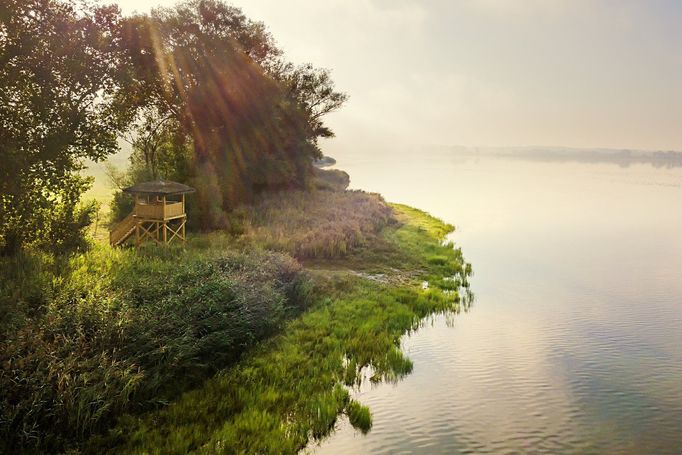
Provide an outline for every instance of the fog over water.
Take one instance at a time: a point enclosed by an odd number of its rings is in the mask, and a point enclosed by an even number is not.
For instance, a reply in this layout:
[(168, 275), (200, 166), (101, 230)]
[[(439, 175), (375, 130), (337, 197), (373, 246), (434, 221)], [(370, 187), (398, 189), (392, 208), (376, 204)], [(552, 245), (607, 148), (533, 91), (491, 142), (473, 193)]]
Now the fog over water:
[(477, 298), (469, 311), (448, 320), (442, 316), (426, 321), (423, 329), (403, 340), (403, 347), (414, 362), (414, 372), (397, 383), (365, 387), (356, 397), (374, 412), (374, 429), (365, 437), (342, 420), (336, 433), (314, 450), (318, 453), (511, 453), (680, 453), (682, 439), (682, 168), (641, 163), (554, 161), (412, 150), (394, 159), (348, 154), (337, 156), (338, 166), (352, 174), (352, 187), (381, 192), (387, 199), (420, 207), (458, 226), (453, 237), (475, 269), (471, 287)]

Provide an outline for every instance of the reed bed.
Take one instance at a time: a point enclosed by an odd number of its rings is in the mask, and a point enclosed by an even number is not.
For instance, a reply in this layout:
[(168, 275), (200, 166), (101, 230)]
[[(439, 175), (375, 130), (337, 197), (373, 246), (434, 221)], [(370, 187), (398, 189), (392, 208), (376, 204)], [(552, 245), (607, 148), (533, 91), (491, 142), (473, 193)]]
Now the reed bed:
[[(284, 321), (299, 313), (309, 304), (308, 281), (299, 263), (283, 254), (253, 251), (248, 253), (224, 251), (214, 255), (195, 250), (156, 253), (151, 249), (141, 254), (99, 247), (85, 255), (72, 258), (59, 273), (38, 258), (15, 259), (2, 264), (2, 277), (12, 276), (4, 270), (20, 262), (24, 279), (19, 281), (26, 291), (7, 294), (0, 303), (5, 313), (12, 313), (12, 324), (5, 325), (0, 342), (0, 452), (10, 453), (12, 448), (22, 447), (51, 452), (60, 451), (109, 426), (119, 415), (153, 409), (166, 404), (185, 390), (195, 387), (223, 367), (239, 359), (245, 350), (278, 330)], [(4, 278), (3, 290), (13, 286)], [(29, 279), (32, 268), (39, 272)]]
[[(330, 259), (346, 257), (352, 251), (375, 241), (385, 227), (396, 222), (392, 211), (380, 195), (361, 191), (316, 190), (318, 191), (289, 191), (262, 195), (253, 206), (243, 209), (240, 213), (245, 219), (247, 233), (257, 243), (268, 249), (287, 252), (300, 259)], [(340, 179), (335, 172), (323, 171), (329, 173), (324, 182)], [(330, 183), (329, 187), (338, 188), (348, 184), (344, 179), (339, 183)]]

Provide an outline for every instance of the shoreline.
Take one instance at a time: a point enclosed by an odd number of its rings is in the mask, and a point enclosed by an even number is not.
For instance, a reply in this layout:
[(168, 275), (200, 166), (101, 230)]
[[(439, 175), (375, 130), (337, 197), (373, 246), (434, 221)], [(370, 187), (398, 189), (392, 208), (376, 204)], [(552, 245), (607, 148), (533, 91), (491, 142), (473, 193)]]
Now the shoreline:
[[(351, 398), (348, 390), (360, 384), (361, 373), (369, 366), (373, 371), (372, 382), (397, 380), (412, 370), (412, 363), (399, 348), (399, 339), (432, 313), (456, 312), (466, 295), (471, 268), (464, 260), (460, 250), (442, 241), (454, 228), (420, 210), (400, 204), (388, 204), (377, 194), (345, 190), (348, 175), (340, 171), (320, 171), (318, 190), (286, 192), (264, 196), (257, 204), (232, 215), (234, 228), (243, 233), (193, 234), (185, 247), (122, 249), (101, 246), (72, 260), (61, 270), (52, 272), (63, 284), (54, 295), (46, 330), (57, 333), (68, 329), (50, 313), (77, 310), (70, 318), (91, 326), (81, 312), (90, 307), (105, 324), (93, 326), (95, 341), (112, 324), (123, 324), (115, 342), (105, 337), (102, 343), (118, 360), (101, 374), (122, 376), (109, 384), (109, 411), (93, 421), (85, 439), (69, 436), (69, 421), (57, 420), (36, 447), (135, 453), (148, 450), (177, 453), (202, 448), (219, 452), (222, 446), (248, 452), (296, 452), (331, 433), (340, 414), (348, 417), (355, 427), (366, 433), (372, 426), (371, 410)], [(64, 387), (73, 388), (76, 407), (90, 386), (79, 386), (80, 375), (93, 375), (84, 366), (89, 357), (66, 346), (60, 347), (63, 356), (78, 367)], [(10, 354), (16, 359), (39, 354), (30, 338)], [(155, 340), (159, 347), (133, 355), (142, 340)], [(85, 295), (77, 306), (61, 307), (75, 292)], [(65, 419), (73, 412), (69, 404), (51, 411)], [(58, 384), (48, 377), (40, 390), (57, 390)], [(24, 366), (14, 374), (32, 378), (36, 373)], [(121, 402), (119, 387), (131, 388), (126, 402)], [(41, 321), (17, 313), (16, 319), (26, 318), (27, 325)], [(213, 314), (211, 326), (204, 325), (207, 310)], [(142, 400), (168, 403), (149, 407)], [(151, 284), (161, 278), (168, 283), (161, 287)], [(195, 358), (205, 365), (192, 371)], [(154, 335), (157, 325), (167, 332)], [(39, 392), (25, 391), (28, 397)]]
[[(424, 318), (437, 313), (457, 313), (462, 301), (448, 281), (438, 275), (446, 270), (456, 276), (462, 266), (461, 278), (466, 279), (467, 268), (457, 250), (442, 242), (451, 227), (420, 210), (398, 204), (389, 204), (402, 225), (385, 233), (389, 238), (394, 237), (400, 246), (432, 266), (414, 276), (410, 283), (382, 282), (355, 275), (356, 269), (339, 270), (340, 263), (335, 263), (336, 271), (329, 271), (320, 262), (307, 269), (317, 283), (319, 300), (307, 311), (289, 322), (280, 334), (262, 343), (239, 363), (209, 380), (199, 389), (189, 392), (163, 410), (130, 421), (117, 433), (135, 435), (116, 448), (127, 453), (145, 451), (182, 452), (200, 447), (213, 452), (227, 446), (236, 451), (295, 453), (321, 440), (332, 432), (339, 416), (344, 415), (363, 434), (371, 430), (371, 410), (351, 398), (349, 390), (361, 385), (363, 371), (372, 370), (371, 382), (396, 381), (412, 371), (412, 363), (399, 348), (399, 341), (403, 335), (419, 327)], [(224, 396), (233, 394), (244, 398), (242, 411), (237, 413), (212, 405)], [(432, 285), (427, 289), (421, 289), (420, 280), (426, 278)], [(367, 265), (376, 273), (377, 263), (370, 261)]]

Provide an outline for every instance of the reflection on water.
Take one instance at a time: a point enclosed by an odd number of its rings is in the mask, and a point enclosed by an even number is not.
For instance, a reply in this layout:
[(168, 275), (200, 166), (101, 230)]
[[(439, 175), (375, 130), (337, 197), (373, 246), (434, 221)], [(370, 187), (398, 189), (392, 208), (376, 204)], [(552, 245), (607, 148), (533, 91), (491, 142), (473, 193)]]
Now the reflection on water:
[(449, 319), (439, 315), (425, 322), (425, 326), (403, 340), (403, 348), (414, 362), (414, 372), (395, 384), (372, 385), (357, 391), (357, 398), (374, 412), (374, 427), (367, 436), (357, 433), (342, 419), (335, 433), (314, 450), (318, 453), (528, 453), (681, 453), (682, 441), (682, 169), (635, 164), (626, 168), (600, 163), (555, 163), (485, 158), (467, 159), (438, 156), (372, 163), (339, 156), (339, 166), (352, 174), (352, 186), (382, 193), (387, 199), (418, 206), (458, 226), (454, 239), (475, 268), (470, 287), (477, 296), (472, 310)]

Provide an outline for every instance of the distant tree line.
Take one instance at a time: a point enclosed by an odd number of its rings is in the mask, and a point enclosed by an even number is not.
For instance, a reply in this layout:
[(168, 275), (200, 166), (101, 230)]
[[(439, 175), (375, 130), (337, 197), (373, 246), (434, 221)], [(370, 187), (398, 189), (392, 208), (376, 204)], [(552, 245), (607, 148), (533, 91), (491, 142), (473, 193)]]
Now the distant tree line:
[[(190, 0), (173, 8), (162, 8), (125, 18), (115, 6), (87, 6), (72, 0), (4, 0), (0, 6), (0, 230), (0, 252), (10, 255), (31, 244), (62, 252), (83, 246), (83, 230), (89, 225), (97, 207), (81, 203), (81, 195), (92, 182), (81, 175), (84, 158), (100, 162), (118, 150), (118, 138), (125, 137), (133, 146), (130, 169), (115, 177), (121, 185), (161, 178), (180, 181), (198, 188), (191, 207), (196, 228), (208, 229), (226, 226), (226, 212), (262, 191), (307, 185), (314, 159), (321, 157), (318, 140), (334, 134), (323, 122), (324, 115), (340, 107), (348, 97), (335, 89), (328, 71), (308, 65), (296, 66), (286, 61), (262, 23), (249, 20), (239, 9), (217, 0)], [(125, 197), (118, 193), (113, 204), (115, 213), (127, 210)]]

